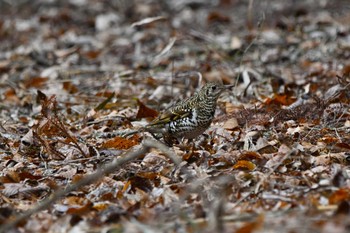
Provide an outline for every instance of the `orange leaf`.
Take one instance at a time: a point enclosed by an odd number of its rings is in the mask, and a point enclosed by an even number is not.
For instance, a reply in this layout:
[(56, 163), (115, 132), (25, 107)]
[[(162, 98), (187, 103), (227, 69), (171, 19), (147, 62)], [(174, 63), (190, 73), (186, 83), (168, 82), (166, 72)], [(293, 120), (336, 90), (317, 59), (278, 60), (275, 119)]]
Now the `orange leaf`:
[(342, 72), (343, 74), (348, 76), (349, 74), (350, 76), (350, 64), (346, 64), (343, 69)]
[(93, 209), (100, 211), (106, 210), (109, 206), (107, 203), (97, 203), (93, 205)]
[(18, 103), (20, 102), (16, 92), (14, 89), (10, 88), (11, 89), (6, 90), (4, 93), (5, 100), (8, 101)]
[(39, 88), (43, 86), (48, 79), (49, 78), (43, 77), (35, 77), (31, 78), (24, 83), (26, 88), (30, 88), (31, 87), (35, 88)]
[(240, 228), (235, 232), (238, 233), (247, 233), (258, 232), (255, 230), (257, 230), (263, 225), (264, 221), (264, 216), (262, 215), (260, 215), (255, 221), (246, 223)]
[(339, 140), (340, 139), (333, 137), (329, 136), (325, 136), (320, 140), (323, 142), (328, 144), (338, 142)]
[(128, 181), (124, 184), (124, 186), (122, 190), (123, 193), (127, 191), (131, 184), (131, 181), (130, 180)]
[(139, 143), (138, 141), (139, 137), (136, 135), (135, 135), (129, 139), (124, 138), (122, 137), (118, 137), (118, 136), (114, 138), (103, 143), (102, 147), (105, 148), (125, 149), (129, 149), (129, 148), (138, 144)]
[(251, 171), (255, 169), (256, 165), (253, 163), (249, 161), (245, 160), (240, 160), (236, 162), (233, 167), (235, 169), (247, 170)]
[(290, 96), (278, 94), (275, 94), (274, 99), (274, 100), (276, 103), (280, 103), (282, 105), (288, 105), (292, 104), (295, 100), (292, 100)]
[(85, 214), (92, 209), (93, 205), (90, 201), (84, 205), (77, 207), (71, 207), (65, 212), (68, 214), (81, 215)]
[(148, 179), (156, 179), (158, 177), (158, 173), (150, 172), (139, 172), (138, 175), (140, 177)]
[(337, 204), (345, 200), (350, 200), (350, 189), (343, 188), (345, 189), (340, 189), (333, 193), (329, 198), (329, 203), (332, 204)]

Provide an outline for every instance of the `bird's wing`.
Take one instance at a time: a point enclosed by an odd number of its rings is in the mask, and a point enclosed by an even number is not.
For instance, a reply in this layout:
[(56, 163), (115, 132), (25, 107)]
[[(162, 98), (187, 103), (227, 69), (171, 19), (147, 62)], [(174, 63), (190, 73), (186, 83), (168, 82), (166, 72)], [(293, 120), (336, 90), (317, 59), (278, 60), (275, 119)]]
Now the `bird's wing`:
[(189, 117), (191, 113), (189, 112), (191, 111), (187, 111), (180, 109), (176, 109), (176, 112), (173, 108), (172, 110), (168, 110), (164, 112), (157, 118), (148, 125), (150, 126), (163, 125), (168, 123), (172, 121), (175, 121), (182, 118)]

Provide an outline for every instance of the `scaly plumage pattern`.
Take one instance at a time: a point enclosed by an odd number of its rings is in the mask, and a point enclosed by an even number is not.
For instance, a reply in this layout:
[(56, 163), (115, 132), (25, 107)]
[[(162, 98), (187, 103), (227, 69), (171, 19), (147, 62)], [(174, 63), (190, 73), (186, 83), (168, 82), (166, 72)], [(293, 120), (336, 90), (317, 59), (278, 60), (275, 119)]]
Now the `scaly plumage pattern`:
[(176, 104), (165, 112), (161, 113), (159, 117), (143, 128), (144, 130), (153, 133), (159, 133), (163, 134), (164, 138), (176, 138), (178, 139), (183, 138), (192, 139), (202, 134), (210, 125), (213, 119), (215, 113), (217, 101), (223, 90), (232, 86), (230, 85), (225, 86), (218, 83), (208, 83), (192, 96)]

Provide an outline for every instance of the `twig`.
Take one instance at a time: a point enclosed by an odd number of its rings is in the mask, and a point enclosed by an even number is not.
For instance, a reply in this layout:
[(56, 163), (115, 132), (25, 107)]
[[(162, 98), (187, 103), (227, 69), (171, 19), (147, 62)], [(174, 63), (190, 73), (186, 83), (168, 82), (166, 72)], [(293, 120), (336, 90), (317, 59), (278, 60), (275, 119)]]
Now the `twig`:
[(78, 189), (84, 186), (95, 182), (104, 176), (114, 171), (119, 167), (128, 162), (131, 161), (148, 152), (150, 148), (156, 148), (162, 151), (166, 155), (177, 165), (181, 162), (174, 152), (170, 151), (168, 147), (156, 141), (149, 139), (145, 139), (143, 144), (141, 148), (135, 151), (130, 150), (126, 152), (117, 159), (114, 160), (110, 163), (99, 169), (95, 173), (86, 176), (77, 182), (73, 184), (68, 185), (66, 189), (58, 190), (51, 196), (45, 199), (33, 208), (25, 212), (17, 217), (13, 220), (5, 224), (0, 227), (0, 233), (8, 232), (11, 228), (15, 227), (17, 224), (31, 216), (31, 215), (48, 208), (55, 202), (69, 193)]
[(166, 155), (176, 166), (180, 164), (182, 160), (168, 147), (164, 144), (158, 141), (150, 139), (144, 139), (143, 145), (147, 147), (148, 148), (156, 148), (158, 149)]

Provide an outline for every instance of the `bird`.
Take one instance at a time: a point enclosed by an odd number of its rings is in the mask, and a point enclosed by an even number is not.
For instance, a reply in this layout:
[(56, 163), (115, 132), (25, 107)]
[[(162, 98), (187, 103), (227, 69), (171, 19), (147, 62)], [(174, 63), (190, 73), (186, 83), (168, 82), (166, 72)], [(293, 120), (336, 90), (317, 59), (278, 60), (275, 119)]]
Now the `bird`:
[(159, 114), (159, 116), (145, 126), (136, 131), (124, 135), (127, 136), (143, 131), (150, 132), (153, 136), (161, 134), (167, 144), (172, 145), (172, 141), (175, 139), (179, 140), (182, 139), (193, 139), (204, 133), (205, 130), (208, 129), (214, 117), (219, 96), (225, 90), (233, 86), (234, 85), (226, 85), (216, 82), (208, 82), (201, 89), (190, 97), (186, 99), (179, 101), (170, 108)]

